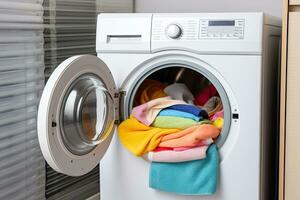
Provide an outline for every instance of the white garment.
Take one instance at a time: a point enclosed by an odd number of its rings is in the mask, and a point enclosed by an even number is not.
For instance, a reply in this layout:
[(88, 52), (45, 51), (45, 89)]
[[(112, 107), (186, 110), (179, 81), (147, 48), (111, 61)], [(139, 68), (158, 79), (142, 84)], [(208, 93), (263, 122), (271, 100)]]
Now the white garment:
[(194, 98), (193, 94), (191, 92), (187, 86), (185, 84), (181, 83), (174, 83), (174, 84), (167, 86), (164, 90), (165, 93), (173, 99), (177, 100), (181, 100), (186, 102), (190, 104), (193, 104)]

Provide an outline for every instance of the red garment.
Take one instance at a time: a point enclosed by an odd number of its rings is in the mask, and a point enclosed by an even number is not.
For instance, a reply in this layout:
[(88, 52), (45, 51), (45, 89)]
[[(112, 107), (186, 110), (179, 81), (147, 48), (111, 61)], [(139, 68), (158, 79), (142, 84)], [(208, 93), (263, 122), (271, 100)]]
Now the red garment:
[(211, 97), (215, 96), (219, 96), (219, 95), (216, 89), (213, 85), (209, 85), (209, 86), (205, 88), (197, 95), (196, 96), (194, 102), (196, 105), (203, 106)]
[(154, 152), (167, 151), (173, 150), (173, 148), (167, 147), (157, 147), (157, 148), (152, 151)]

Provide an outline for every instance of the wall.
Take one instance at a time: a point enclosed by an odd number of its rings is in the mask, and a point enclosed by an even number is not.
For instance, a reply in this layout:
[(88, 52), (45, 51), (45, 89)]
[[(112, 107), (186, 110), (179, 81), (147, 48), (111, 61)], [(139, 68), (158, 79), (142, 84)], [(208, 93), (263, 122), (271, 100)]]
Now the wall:
[(281, 9), (282, 5), (281, 0), (136, 0), (136, 12), (241, 12), (262, 11), (268, 14), (276, 16), (281, 18)]

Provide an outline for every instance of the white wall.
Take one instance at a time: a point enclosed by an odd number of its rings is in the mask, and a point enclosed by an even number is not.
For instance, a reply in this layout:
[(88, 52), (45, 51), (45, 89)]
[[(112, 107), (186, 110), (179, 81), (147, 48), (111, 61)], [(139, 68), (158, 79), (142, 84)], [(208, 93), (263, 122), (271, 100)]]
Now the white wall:
[(281, 18), (281, 14), (282, 0), (136, 0), (136, 12), (241, 12), (262, 11), (268, 14), (270, 14)]

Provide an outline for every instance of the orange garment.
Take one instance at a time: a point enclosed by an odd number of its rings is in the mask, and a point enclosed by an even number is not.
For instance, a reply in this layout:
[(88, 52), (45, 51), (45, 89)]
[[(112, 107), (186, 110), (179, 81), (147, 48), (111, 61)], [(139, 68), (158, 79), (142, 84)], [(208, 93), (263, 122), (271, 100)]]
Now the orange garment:
[(209, 124), (201, 124), (203, 125), (193, 126), (191, 127), (183, 130), (176, 133), (164, 136), (161, 140), (161, 142), (159, 145), (159, 147), (188, 147), (196, 146), (202, 140), (208, 139), (211, 138), (217, 138), (220, 133), (220, 128), (219, 130), (216, 126)]
[(179, 129), (166, 129), (151, 127), (145, 125), (141, 123), (136, 119), (132, 116), (130, 116), (130, 118), (124, 121), (119, 125), (118, 130), (120, 140), (126, 149), (132, 153), (137, 156), (141, 156), (144, 154), (154, 150), (159, 144), (161, 140), (162, 137), (169, 134), (175, 133), (179, 131)]
[(146, 103), (149, 101), (157, 98), (166, 97), (167, 95), (164, 91), (166, 85), (158, 81), (149, 79), (146, 79), (141, 85), (138, 90), (137, 95), (135, 98), (136, 100), (136, 105), (138, 105)]

